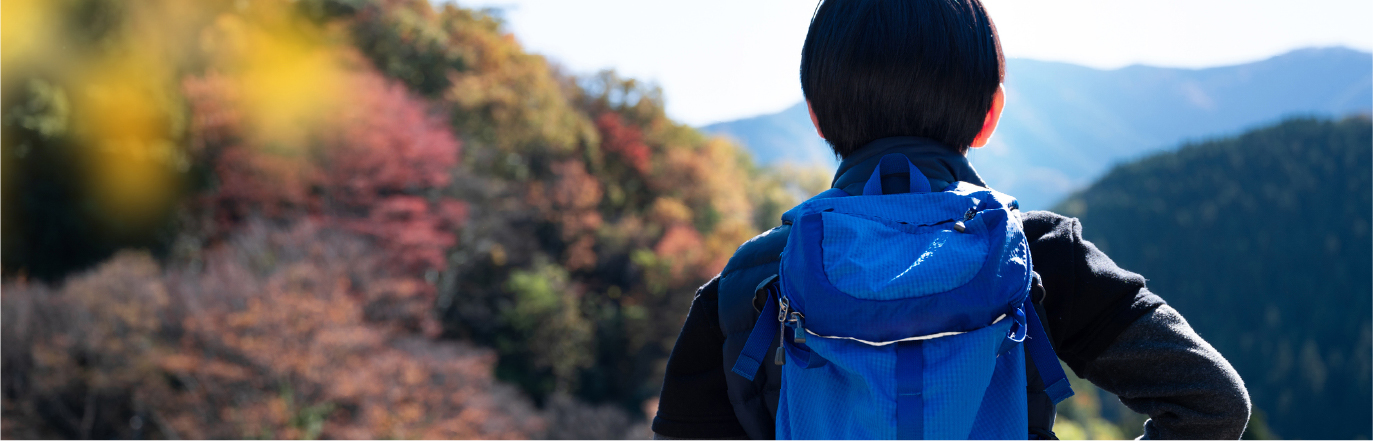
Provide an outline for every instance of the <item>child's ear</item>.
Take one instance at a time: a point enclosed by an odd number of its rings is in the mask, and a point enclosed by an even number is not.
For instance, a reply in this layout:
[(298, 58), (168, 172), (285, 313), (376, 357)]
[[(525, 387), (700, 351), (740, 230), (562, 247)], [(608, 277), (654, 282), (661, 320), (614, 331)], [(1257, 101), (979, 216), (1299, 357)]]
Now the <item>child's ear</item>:
[(810, 118), (815, 128), (817, 135), (823, 139), (826, 138), (825, 137), (821, 130), (815, 113), (811, 107), (809, 100), (806, 100), (806, 102)]
[[(994, 94), (991, 107), (988, 112), (984, 121), (984, 125), (969, 147), (976, 148), (984, 147), (989, 141), (999, 122), (1005, 101), (1004, 87), (998, 86), (997, 90)], [(814, 120), (813, 112), (812, 119)]]

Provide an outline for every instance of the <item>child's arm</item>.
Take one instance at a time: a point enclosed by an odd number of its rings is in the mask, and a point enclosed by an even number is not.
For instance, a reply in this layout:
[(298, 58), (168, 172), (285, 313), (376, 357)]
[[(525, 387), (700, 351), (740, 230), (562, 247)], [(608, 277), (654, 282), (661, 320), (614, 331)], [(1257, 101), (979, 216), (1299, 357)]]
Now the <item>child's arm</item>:
[(1152, 416), (1144, 425), (1143, 439), (1237, 439), (1243, 434), (1250, 410), (1248, 394), (1238, 374), (1220, 354), (1194, 332), (1179, 313), (1167, 305), (1162, 305), (1129, 327), (1102, 353), (1084, 366), (1083, 377), (1106, 390), (1117, 395), (1126, 406), (1137, 412)]
[(681, 438), (702, 439), (746, 439), (747, 435), (738, 421), (728, 397), (722, 350), (724, 339), (718, 323), (718, 292), (719, 276), (697, 290), (684, 325), (668, 361), (657, 413), (651, 425), (657, 439)]
[(1218, 352), (1197, 335), (1176, 311), (1146, 289), (1144, 277), (1118, 267), (1110, 258), (1081, 236), (1081, 226), (1078, 220), (1043, 211), (1026, 213), (1025, 230), (1030, 242), (1033, 265), (1042, 278), (1046, 294), (1043, 304), (1046, 324), (1057, 353), (1077, 374), (1119, 397), (1129, 408), (1152, 417), (1145, 425), (1145, 438), (1180, 438), (1184, 439), (1239, 438), (1247, 423), (1251, 406), (1240, 376)]

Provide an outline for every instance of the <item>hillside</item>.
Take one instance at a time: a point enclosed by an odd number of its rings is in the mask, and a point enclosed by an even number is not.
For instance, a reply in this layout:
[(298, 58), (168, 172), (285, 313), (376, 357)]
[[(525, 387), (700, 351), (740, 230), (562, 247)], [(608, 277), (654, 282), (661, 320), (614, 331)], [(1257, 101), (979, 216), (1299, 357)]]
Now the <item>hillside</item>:
[[(573, 75), (524, 50), (496, 14), (426, 0), (66, 0), (4, 3), (3, 26), (35, 31), (26, 39), (5, 38), (1, 52), (0, 438), (644, 439), (669, 353), (695, 290), (720, 270), (737, 245), (773, 224), (799, 194), (814, 193), (827, 179), (802, 168), (760, 168), (740, 146), (667, 119), (659, 90), (611, 71)], [(1305, 156), (1279, 152), (1272, 155), (1225, 155), (1224, 167), (1306, 175), (1295, 184), (1258, 186), (1256, 201), (1278, 193), (1277, 208), (1314, 214), (1292, 229), (1345, 261), (1283, 244), (1306, 267), (1252, 277), (1304, 296), (1364, 293), (1303, 313), (1308, 306), (1276, 302), (1261, 310), (1266, 340), (1217, 338), (1239, 362), (1248, 350), (1284, 369), (1267, 377), (1244, 361), (1256, 395), (1274, 413), (1335, 426), (1304, 408), (1321, 391), (1366, 415), (1368, 319), (1346, 327), (1340, 314), (1367, 311), (1367, 214), (1322, 211), (1367, 206), (1368, 170), (1343, 192), (1358, 203), (1305, 197), (1317, 185), (1300, 161), (1273, 159), (1281, 153), (1336, 171), (1367, 162), (1368, 120), (1291, 123), (1292, 137), (1253, 145), (1275, 150), (1340, 139), (1366, 148)], [(1064, 408), (1061, 426), (1107, 438), (1119, 432), (1101, 416), (1120, 410), (1083, 393)], [(1156, 287), (1211, 333), (1247, 336), (1185, 301), (1225, 290)], [(1086, 192), (1071, 208), (1084, 217), (1111, 212)], [(1252, 250), (1283, 243), (1275, 235), (1237, 241)], [(1300, 275), (1320, 274), (1320, 292), (1302, 291)], [(1349, 229), (1315, 230), (1306, 226), (1348, 219)], [(1138, 249), (1128, 242), (1102, 241), (1113, 249)]]
[(34, 38), (3, 41), (3, 237), (3, 436), (7, 438), (643, 438), (671, 347), (696, 289), (720, 270), (734, 249), (796, 202), (786, 183), (759, 167), (737, 146), (666, 118), (659, 90), (611, 71), (571, 76), (523, 49), (496, 15), (425, 0), (177, 1), (94, 1), (5, 2), (4, 25), (36, 30)]
[[(988, 148), (972, 151), (971, 160), (991, 186), (1018, 197), (1027, 208), (1045, 208), (1093, 181), (1114, 164), (1174, 146), (1181, 142), (1222, 133), (1231, 133), (1291, 115), (1339, 115), (1368, 110), (1373, 99), (1373, 55), (1345, 48), (1321, 48), (1298, 50), (1253, 63), (1203, 69), (1185, 69), (1133, 66), (1106, 71), (1068, 64), (1020, 59), (1008, 59), (1006, 76), (1007, 104), (1000, 128)], [(803, 103), (778, 113), (706, 126), (701, 130), (738, 139), (765, 165), (784, 159), (830, 165), (833, 157), (815, 134)]]
[(1265, 412), (1272, 431), (1283, 438), (1330, 439), (1370, 438), (1373, 421), (1373, 337), (1373, 285), (1370, 281), (1373, 253), (1370, 247), (1370, 208), (1373, 204), (1373, 128), (1367, 115), (1339, 120), (1294, 119), (1232, 137), (1194, 144), (1115, 167), (1100, 180), (1063, 202), (1056, 210), (1083, 220), (1085, 238), (1094, 242), (1124, 268), (1145, 275), (1151, 288), (1187, 317), (1193, 328), (1229, 359), (1245, 380), (1255, 407)]

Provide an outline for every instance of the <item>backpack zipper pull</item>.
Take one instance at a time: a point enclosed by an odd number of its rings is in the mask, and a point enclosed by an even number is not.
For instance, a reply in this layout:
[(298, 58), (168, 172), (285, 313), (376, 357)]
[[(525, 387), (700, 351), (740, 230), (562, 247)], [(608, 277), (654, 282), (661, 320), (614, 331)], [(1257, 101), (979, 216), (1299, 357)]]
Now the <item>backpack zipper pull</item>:
[(798, 344), (802, 344), (806, 343), (806, 332), (804, 326), (804, 316), (798, 312), (791, 312), (792, 317), (791, 321), (795, 323), (793, 342)]
[[(782, 297), (779, 301), (779, 314), (778, 318), (779, 322), (779, 335), (785, 335), (786, 327), (786, 319), (789, 309), (789, 302), (786, 297)], [(785, 364), (785, 345), (779, 344), (774, 359), (774, 365), (781, 366)]]
[(961, 233), (965, 232), (966, 226), (964, 222), (970, 220), (974, 218), (976, 214), (976, 209), (971, 208), (964, 214), (964, 218), (960, 220), (954, 222), (953, 227), (955, 230)]
[[(781, 366), (785, 364), (785, 344), (779, 344), (774, 359), (774, 365)], [(786, 321), (779, 321), (779, 335), (785, 335), (786, 327)]]

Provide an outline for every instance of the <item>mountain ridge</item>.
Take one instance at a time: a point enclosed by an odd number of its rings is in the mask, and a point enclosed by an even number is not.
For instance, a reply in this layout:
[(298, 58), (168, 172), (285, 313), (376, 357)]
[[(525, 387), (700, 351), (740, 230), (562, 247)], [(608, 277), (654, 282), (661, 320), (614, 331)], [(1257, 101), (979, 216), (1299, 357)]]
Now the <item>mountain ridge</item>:
[[(1018, 197), (1027, 208), (1046, 208), (1106, 172), (1113, 165), (1188, 142), (1233, 134), (1291, 116), (1340, 116), (1369, 110), (1373, 101), (1373, 54), (1345, 47), (1320, 47), (1294, 50), (1252, 63), (1194, 69), (1134, 65), (1105, 70), (1059, 62), (1018, 59), (1007, 59), (1007, 107), (1000, 127), (987, 148), (972, 150), (970, 159), (991, 186)], [(776, 113), (702, 126), (702, 132), (733, 138), (745, 146), (761, 165), (790, 162), (834, 168), (837, 164), (824, 141), (815, 134), (803, 102)]]

